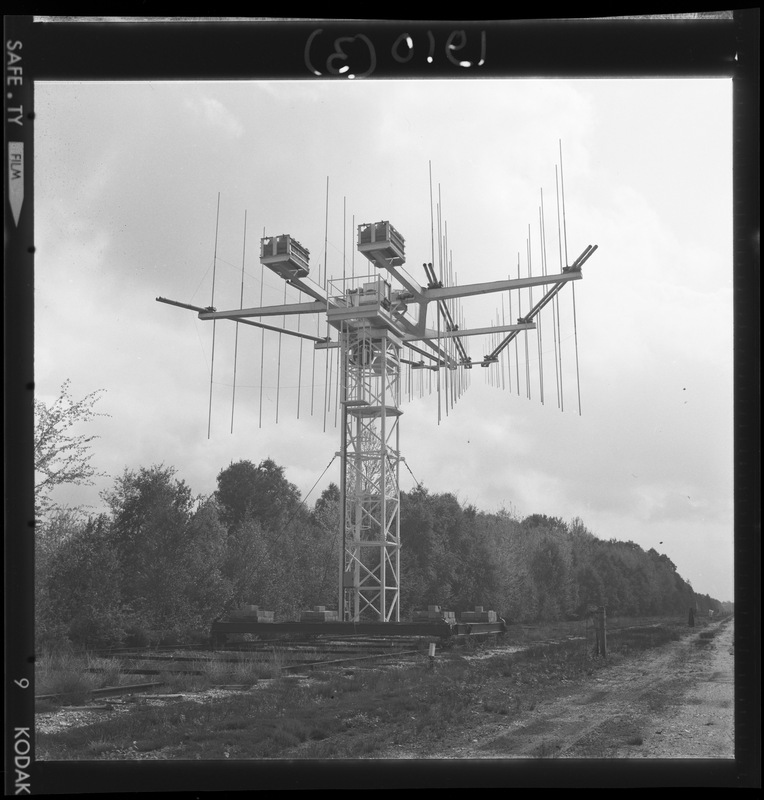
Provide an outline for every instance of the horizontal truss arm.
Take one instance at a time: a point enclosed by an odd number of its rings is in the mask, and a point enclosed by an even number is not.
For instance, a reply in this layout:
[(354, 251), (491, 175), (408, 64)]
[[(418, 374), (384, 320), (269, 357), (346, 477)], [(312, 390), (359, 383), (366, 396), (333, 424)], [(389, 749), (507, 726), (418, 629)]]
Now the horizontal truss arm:
[(328, 341), (328, 338), (324, 337), (323, 338), (300, 332), (256, 322), (248, 319), (237, 319), (236, 322), (253, 326), (263, 329), (286, 334), (299, 338), (319, 343)]
[[(528, 313), (520, 319), (524, 322), (530, 322), (557, 294), (571, 277), (582, 278), (581, 267), (598, 247), (589, 245), (568, 269), (564, 275), (564, 279), (557, 282)], [(515, 339), (520, 331), (514, 330), (484, 359), (484, 365), (495, 361), (500, 353)], [(562, 276), (558, 275), (553, 277), (559, 278)]]
[(227, 319), (239, 320), (248, 317), (279, 316), (285, 315), (306, 314), (325, 313), (327, 309), (326, 302), (317, 301), (313, 302), (289, 304), (219, 311), (204, 309), (200, 311), (199, 318), (204, 320)]
[(536, 328), (535, 323), (528, 321), (515, 324), (511, 324), (489, 327), (469, 329), (458, 329), (438, 332), (430, 329), (426, 329), (423, 335), (409, 334), (404, 334), (401, 339), (407, 343), (413, 341), (418, 341), (428, 339), (438, 339), (480, 335), (511, 331), (531, 330)]
[(287, 281), (288, 284), (294, 286), (301, 291), (309, 295), (318, 301), (323, 302), (325, 306), (328, 301), (326, 293), (316, 284), (311, 285), (297, 278), (292, 278)]
[[(248, 324), (263, 329), (286, 334), (318, 343), (326, 342), (327, 338), (318, 337), (308, 334), (287, 329), (256, 322), (248, 319), (235, 319), (236, 323)], [(193, 305), (158, 297), (156, 301), (197, 312), (203, 320), (210, 317), (200, 315), (209, 313), (210, 309), (201, 308)]]
[(519, 289), (580, 279), (582, 275), (571, 266), (570, 271), (554, 275), (544, 275), (467, 285), (428, 289), (424, 294), (424, 298), (428, 301), (442, 300)]

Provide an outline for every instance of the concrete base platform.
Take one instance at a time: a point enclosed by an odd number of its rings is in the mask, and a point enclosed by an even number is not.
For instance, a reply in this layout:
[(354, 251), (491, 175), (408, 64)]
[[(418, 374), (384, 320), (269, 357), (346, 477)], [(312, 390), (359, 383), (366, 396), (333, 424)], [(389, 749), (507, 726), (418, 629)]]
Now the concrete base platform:
[(263, 639), (273, 639), (288, 636), (340, 636), (344, 637), (361, 636), (393, 637), (398, 636), (424, 636), (442, 639), (455, 639), (503, 633), (507, 630), (504, 620), (488, 623), (450, 623), (443, 620), (435, 620), (424, 622), (363, 622), (321, 621), (279, 622), (262, 623), (243, 619), (222, 619), (211, 623), (211, 638), (213, 647), (224, 644), (228, 635), (241, 634), (251, 634)]

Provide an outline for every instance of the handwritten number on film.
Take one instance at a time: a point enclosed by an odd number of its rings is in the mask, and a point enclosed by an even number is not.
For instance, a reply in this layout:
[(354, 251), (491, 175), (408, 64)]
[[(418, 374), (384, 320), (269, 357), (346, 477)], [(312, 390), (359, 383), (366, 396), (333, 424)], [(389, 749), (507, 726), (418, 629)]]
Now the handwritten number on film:
[[(317, 62), (331, 75), (355, 79), (369, 77), (376, 70), (377, 59), (375, 47), (371, 40), (364, 34), (336, 37), (329, 46), (327, 53), (325, 41), (317, 41), (324, 29), (317, 29), (311, 33), (306, 42), (304, 54), (306, 67), (316, 76), (323, 76), (324, 72), (315, 66)], [(480, 32), (479, 59), (470, 59), (466, 56), (475, 51), (474, 40), (470, 42), (464, 30), (451, 31), (447, 38), (444, 47), (445, 56), (451, 64), (461, 67), (481, 66), (485, 63), (486, 37), (485, 31)], [(412, 36), (404, 32), (394, 42), (391, 49), (392, 58), (399, 64), (406, 64), (412, 61), (418, 51)], [(431, 31), (427, 31), (426, 61), (429, 65), (434, 62), (436, 50), (436, 39)], [(323, 49), (317, 54), (322, 45)]]

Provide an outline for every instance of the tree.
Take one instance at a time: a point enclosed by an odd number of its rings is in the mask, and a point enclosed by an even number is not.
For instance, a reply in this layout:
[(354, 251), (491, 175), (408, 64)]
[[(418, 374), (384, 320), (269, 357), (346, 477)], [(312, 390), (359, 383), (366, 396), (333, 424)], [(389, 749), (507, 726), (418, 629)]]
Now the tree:
[(568, 533), (568, 526), (560, 517), (550, 517), (544, 514), (532, 514), (524, 519), (522, 523), (524, 529), (529, 530), (540, 528), (550, 531), (554, 531), (564, 533)]
[(133, 610), (135, 626), (148, 631), (166, 632), (174, 635), (205, 625), (221, 611), (228, 597), (229, 590), (221, 572), (225, 555), (225, 529), (220, 525), (214, 505), (198, 502), (184, 482), (175, 478), (175, 469), (161, 465), (134, 471), (127, 470), (117, 481), (113, 490), (103, 495), (112, 512), (112, 545), (118, 553), (122, 573), (123, 597)]
[(259, 522), (266, 530), (275, 532), (298, 511), (300, 504), (300, 494), (298, 489), (284, 477), (284, 469), (270, 459), (266, 459), (256, 466), (248, 459), (233, 463), (227, 468), (220, 472), (217, 478), (218, 489), (215, 494), (223, 523), (229, 528), (229, 534), (233, 527), (240, 525), (248, 518)]
[(99, 646), (116, 644), (122, 640), (128, 617), (121, 593), (123, 572), (117, 554), (112, 545), (108, 520), (104, 514), (89, 520), (63, 542), (51, 567), (47, 590), (40, 599), (47, 612), (40, 615), (45, 625), (41, 631), (36, 631), (38, 642), (44, 644), (46, 637), (53, 638), (52, 634), (63, 634), (75, 643), (87, 646)]
[(49, 494), (58, 486), (66, 484), (79, 485), (93, 485), (93, 478), (105, 475), (94, 468), (90, 462), (92, 458), (91, 444), (98, 436), (74, 433), (73, 428), (89, 422), (95, 417), (109, 415), (92, 410), (104, 391), (98, 389), (76, 402), (69, 393), (70, 381), (66, 380), (62, 385), (59, 396), (49, 405), (38, 399), (34, 399), (34, 418), (35, 502), (37, 515), (41, 516), (55, 507)]
[(530, 561), (530, 575), (534, 581), (539, 601), (538, 615), (540, 619), (556, 620), (568, 612), (569, 574), (564, 555), (559, 543), (551, 536), (547, 534), (540, 539)]
[(201, 630), (208, 628), (210, 621), (219, 615), (232, 596), (232, 587), (223, 572), (227, 556), (227, 533), (219, 518), (218, 510), (213, 499), (206, 499), (201, 502), (186, 526), (181, 561), (185, 579), (184, 593), (187, 606), (186, 619), (188, 626)]
[(34, 614), (34, 626), (36, 646), (39, 650), (58, 645), (68, 639), (70, 620), (67, 616), (67, 612), (55, 598), (57, 590), (53, 579), (61, 574), (62, 563), (67, 557), (71, 558), (71, 541), (83, 535), (87, 520), (79, 509), (67, 508), (56, 508), (35, 528), (34, 547), (34, 581), (35, 591)]
[(331, 482), (318, 499), (315, 504), (314, 509), (314, 517), (320, 524), (333, 525), (339, 520), (340, 505), (341, 497), (339, 488), (335, 483)]

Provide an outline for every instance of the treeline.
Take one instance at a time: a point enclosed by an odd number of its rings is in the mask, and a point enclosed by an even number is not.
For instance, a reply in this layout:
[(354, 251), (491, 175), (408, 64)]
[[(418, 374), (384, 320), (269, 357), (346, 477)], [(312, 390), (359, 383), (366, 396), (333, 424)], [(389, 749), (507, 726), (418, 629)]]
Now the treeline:
[(567, 523), (559, 518), (536, 514), (521, 519), (507, 512), (483, 513), (471, 506), (462, 507), (452, 494), (437, 495), (420, 488), (402, 496), (402, 538), (405, 556), (402, 560), (402, 601), (405, 608), (433, 603), (457, 610), (467, 610), (475, 603), (495, 610), (509, 622), (531, 622), (581, 618), (594, 606), (606, 605), (609, 615), (648, 616), (687, 614), (690, 607), (703, 616), (710, 610), (720, 614), (721, 604), (707, 595), (698, 595), (678, 573), (672, 560), (652, 549), (645, 551), (634, 542), (604, 541), (594, 536), (579, 518)]
[[(103, 496), (107, 511), (93, 517), (68, 508), (47, 515), (36, 528), (36, 641), (40, 650), (66, 641), (83, 646), (186, 642), (206, 639), (212, 620), (246, 603), (276, 612), (276, 619), (298, 619), (300, 611), (319, 604), (336, 609), (340, 549), (338, 488), (332, 483), (310, 508), (279, 466), (268, 458), (257, 465), (249, 461), (234, 462), (217, 476), (217, 490), (209, 497), (195, 496), (170, 466), (127, 470)], [(720, 611), (722, 605), (706, 595), (696, 595), (666, 556), (629, 542), (603, 541), (591, 534), (579, 519), (570, 523), (536, 514), (521, 520), (509, 513), (487, 514), (462, 504), (451, 494), (433, 494), (422, 488), (401, 495), (401, 600), (404, 614), (435, 604), (457, 612), (479, 605), (493, 609), (511, 623), (581, 617), (591, 605), (606, 605), (610, 615), (666, 615)]]

